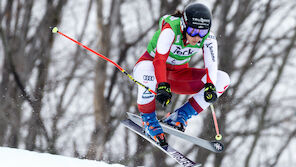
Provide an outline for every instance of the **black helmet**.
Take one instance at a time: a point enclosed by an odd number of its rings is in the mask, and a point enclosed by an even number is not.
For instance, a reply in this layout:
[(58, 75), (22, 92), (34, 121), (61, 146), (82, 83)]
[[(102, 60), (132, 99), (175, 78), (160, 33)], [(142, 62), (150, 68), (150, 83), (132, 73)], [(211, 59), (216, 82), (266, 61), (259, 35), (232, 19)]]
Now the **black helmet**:
[(210, 29), (211, 27), (212, 17), (209, 8), (204, 5), (200, 3), (195, 3), (187, 6), (184, 11), (183, 16), (181, 20), (181, 26), (183, 31), (187, 29), (188, 25), (189, 26), (193, 28), (204, 29)]

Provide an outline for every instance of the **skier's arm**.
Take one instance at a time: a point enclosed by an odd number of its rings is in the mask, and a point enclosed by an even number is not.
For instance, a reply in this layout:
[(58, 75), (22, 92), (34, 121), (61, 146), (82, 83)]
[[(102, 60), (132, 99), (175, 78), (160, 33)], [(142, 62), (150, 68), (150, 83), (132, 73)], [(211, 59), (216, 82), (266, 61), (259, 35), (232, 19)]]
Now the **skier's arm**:
[(208, 102), (212, 103), (216, 101), (217, 97), (216, 89), (215, 87), (217, 79), (217, 71), (218, 71), (217, 67), (218, 65), (217, 61), (218, 56), (217, 47), (217, 42), (214, 35), (209, 35), (208, 39), (205, 42), (203, 47), (204, 57), (204, 61), (207, 74), (207, 78), (205, 86), (204, 94), (204, 98), (206, 102)]
[(166, 66), (166, 61), (169, 55), (171, 46), (172, 46), (175, 36), (175, 35), (169, 24), (165, 24), (164, 27), (163, 27), (158, 39), (156, 49), (156, 53), (153, 62), (154, 67), (155, 71), (155, 75), (157, 80), (157, 83), (166, 82), (167, 82), (167, 78), (166, 73), (167, 73)]
[(167, 78), (166, 61), (169, 55), (171, 47), (175, 37), (175, 35), (169, 24), (165, 24), (160, 34), (158, 39), (156, 49), (156, 53), (153, 62), (154, 67), (155, 71), (155, 75), (157, 80), (157, 91), (156, 100), (160, 102), (164, 107), (169, 104), (172, 96), (170, 88), (170, 84), (167, 82)]
[(207, 71), (207, 83), (211, 83), (214, 85), (216, 85), (217, 78), (218, 64), (218, 52), (217, 41), (214, 35), (210, 34), (208, 38), (205, 42), (203, 48), (203, 52), (205, 68)]

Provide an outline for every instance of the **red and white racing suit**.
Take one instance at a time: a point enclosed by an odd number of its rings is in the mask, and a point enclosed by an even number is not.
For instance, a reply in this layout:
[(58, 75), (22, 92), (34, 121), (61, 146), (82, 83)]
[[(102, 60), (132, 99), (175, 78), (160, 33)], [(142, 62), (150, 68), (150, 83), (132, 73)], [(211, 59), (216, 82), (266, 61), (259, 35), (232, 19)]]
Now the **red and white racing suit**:
[[(227, 73), (224, 72), (217, 69), (217, 42), (214, 35), (210, 34), (208, 38), (205, 40), (203, 48), (199, 49), (203, 51), (204, 64), (205, 68), (195, 68), (189, 67), (188, 63), (181, 65), (173, 65), (167, 63), (171, 47), (175, 39), (175, 35), (169, 24), (166, 24), (162, 29), (157, 42), (155, 56), (153, 57), (146, 51), (137, 62), (133, 70), (133, 74), (135, 79), (155, 91), (158, 83), (163, 82), (167, 82), (170, 84), (172, 93), (181, 94), (193, 95), (189, 100), (189, 102), (194, 109), (199, 113), (209, 106), (211, 104), (204, 100), (204, 84), (208, 82), (213, 83), (216, 88), (218, 97), (227, 89), (230, 83), (230, 79)], [(143, 113), (150, 113), (155, 111), (155, 96), (143, 87), (138, 86), (138, 93), (137, 102), (139, 111)], [(186, 38), (184, 41), (186, 45)]]

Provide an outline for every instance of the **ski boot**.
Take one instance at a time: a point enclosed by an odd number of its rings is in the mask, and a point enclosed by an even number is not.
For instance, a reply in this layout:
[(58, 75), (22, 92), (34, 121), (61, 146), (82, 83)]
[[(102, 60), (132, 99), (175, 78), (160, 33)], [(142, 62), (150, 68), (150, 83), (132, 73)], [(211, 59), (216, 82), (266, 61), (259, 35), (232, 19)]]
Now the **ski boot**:
[(195, 110), (191, 105), (189, 102), (187, 102), (181, 107), (172, 113), (168, 113), (168, 115), (161, 121), (163, 122), (183, 132), (184, 132), (186, 127), (187, 127), (187, 120), (191, 118), (194, 115), (198, 115), (198, 114)]
[(162, 127), (160, 125), (155, 112), (151, 112), (153, 113), (142, 113), (141, 115), (143, 123), (143, 124), (145, 130), (145, 134), (155, 141), (155, 142), (161, 146), (163, 146), (168, 145), (166, 141)]

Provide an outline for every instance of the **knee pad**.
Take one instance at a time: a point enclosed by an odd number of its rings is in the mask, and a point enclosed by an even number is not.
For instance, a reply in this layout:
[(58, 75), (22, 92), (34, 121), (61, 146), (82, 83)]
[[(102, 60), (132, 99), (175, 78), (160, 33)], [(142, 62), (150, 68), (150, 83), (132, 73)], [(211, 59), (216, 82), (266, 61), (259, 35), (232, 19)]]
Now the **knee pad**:
[[(134, 67), (133, 74), (134, 78), (138, 81), (144, 85), (148, 87), (152, 90), (155, 91), (155, 88), (157, 83), (154, 70), (153, 62), (151, 61), (141, 61)], [(141, 86), (138, 86), (138, 90), (137, 103), (143, 105), (143, 104), (147, 104), (153, 101), (155, 97), (155, 95), (148, 91), (148, 90)]]
[(230, 78), (228, 74), (226, 72), (222, 71), (219, 70), (217, 74), (217, 79), (216, 88), (218, 95), (220, 95), (229, 87), (230, 83)]

